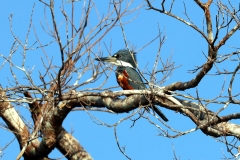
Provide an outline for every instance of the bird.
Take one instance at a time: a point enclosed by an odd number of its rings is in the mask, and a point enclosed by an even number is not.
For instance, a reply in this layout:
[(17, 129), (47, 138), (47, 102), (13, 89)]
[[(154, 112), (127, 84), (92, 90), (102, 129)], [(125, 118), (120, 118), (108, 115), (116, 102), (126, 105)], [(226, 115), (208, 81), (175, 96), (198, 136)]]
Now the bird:
[[(118, 67), (117, 68), (115, 71), (117, 82), (121, 87), (124, 90), (142, 90), (147, 89), (147, 88), (140, 75), (137, 71), (137, 64), (136, 53), (131, 51), (127, 49), (122, 49), (109, 57), (94, 58), (98, 61), (106, 62), (110, 63)], [(162, 113), (160, 109), (159, 109), (154, 105), (151, 106), (153, 107), (147, 107), (153, 109), (155, 113), (157, 113), (166, 123), (168, 120), (164, 114)]]

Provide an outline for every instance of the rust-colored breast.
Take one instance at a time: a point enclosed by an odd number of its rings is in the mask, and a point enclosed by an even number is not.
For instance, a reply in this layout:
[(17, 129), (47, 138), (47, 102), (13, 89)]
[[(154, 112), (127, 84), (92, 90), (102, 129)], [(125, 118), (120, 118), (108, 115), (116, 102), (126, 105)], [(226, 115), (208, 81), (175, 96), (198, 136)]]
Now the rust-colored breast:
[(122, 73), (118, 75), (117, 80), (120, 86), (125, 90), (133, 90), (134, 88), (129, 85), (129, 79), (128, 81), (129, 76), (127, 72), (126, 73), (126, 69), (125, 71), (124, 69)]

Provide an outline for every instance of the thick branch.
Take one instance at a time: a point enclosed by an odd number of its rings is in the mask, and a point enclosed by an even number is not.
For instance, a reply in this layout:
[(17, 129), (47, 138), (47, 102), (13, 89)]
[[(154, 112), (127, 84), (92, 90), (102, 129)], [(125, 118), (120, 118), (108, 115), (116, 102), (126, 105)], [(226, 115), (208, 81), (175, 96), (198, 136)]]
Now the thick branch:
[[(161, 106), (181, 113), (188, 116), (197, 126), (198, 128), (202, 130), (205, 134), (217, 137), (222, 136), (240, 136), (240, 132), (235, 131), (231, 126), (234, 125), (237, 130), (240, 126), (230, 123), (224, 121), (229, 120), (221, 117), (212, 112), (206, 108), (198, 104), (189, 101), (178, 99), (168, 95), (161, 94), (157, 96), (150, 95), (153, 93), (145, 91), (143, 95), (133, 95), (128, 97), (124, 99), (114, 98), (110, 98), (117, 96), (112, 92), (107, 92), (106, 95), (102, 94), (102, 96), (96, 95), (92, 96), (87, 92), (85, 97), (83, 93), (75, 93), (75, 96), (63, 95), (63, 99), (69, 99), (69, 97), (75, 98), (69, 101), (72, 107), (82, 106), (87, 107), (106, 107), (111, 110), (118, 113), (128, 112), (140, 106), (145, 106), (149, 105), (149, 101), (145, 97), (151, 97), (152, 102), (156, 105), (161, 105)], [(227, 128), (231, 127), (231, 131), (227, 132), (221, 128)], [(126, 93), (128, 92), (133, 94), (135, 91), (122, 91)], [(138, 89), (136, 92), (140, 94)], [(171, 99), (176, 99), (176, 103), (174, 100)]]
[(75, 138), (64, 129), (62, 127), (62, 129), (58, 137), (58, 140), (56, 144), (57, 149), (64, 155), (65, 155), (67, 159), (76, 160), (90, 160), (94, 159), (90, 156), (91, 155), (84, 150), (84, 149)]
[(213, 37), (212, 24), (211, 16), (210, 11), (209, 9), (212, 2), (212, 0), (210, 0), (206, 3), (204, 4), (199, 0), (195, 0), (196, 3), (204, 10), (206, 21), (207, 28), (208, 38), (208, 43), (209, 41), (212, 46), (213, 44), (212, 45), (213, 40)]
[[(30, 108), (31, 108), (33, 117), (35, 117), (36, 120), (34, 133), (39, 127), (36, 127), (40, 125), (41, 125), (41, 130), (43, 134), (43, 139), (40, 144), (38, 148), (36, 148), (36, 153), (41, 157), (44, 155), (48, 155), (56, 145), (57, 147), (62, 153), (64, 155), (69, 159), (76, 160), (80, 159), (85, 160), (89, 160), (93, 159), (91, 157), (84, 149), (79, 143), (79, 142), (75, 140), (73, 136), (66, 132), (62, 127), (62, 123), (65, 118), (70, 111), (71, 111), (71, 107), (64, 105), (68, 105), (64, 102), (60, 103), (62, 108), (56, 107), (47, 114), (46, 115), (42, 114), (38, 114), (38, 112), (36, 112), (36, 108), (40, 107), (39, 106), (39, 102), (35, 101), (31, 104), (29, 104)], [(27, 91), (23, 94), (27, 97), (32, 98), (30, 94)], [(42, 126), (40, 121), (43, 117), (44, 119), (43, 125)], [(45, 102), (45, 105), (50, 104), (52, 104), (48, 102)], [(48, 109), (48, 106), (43, 107)], [(44, 111), (38, 111), (41, 113)], [(37, 118), (36, 116), (33, 115), (38, 115)]]
[(62, 123), (65, 118), (69, 112), (70, 112), (71, 108), (65, 107), (61, 109), (57, 107), (54, 107), (54, 103), (48, 102), (46, 102), (48, 110), (44, 112), (46, 112), (43, 117), (44, 121), (42, 122), (41, 131), (43, 135), (42, 140), (39, 147), (36, 152), (41, 153), (41, 155), (48, 155), (55, 147), (56, 142), (57, 144), (58, 137), (62, 130)]
[[(15, 135), (16, 136), (19, 143), (21, 149), (26, 145), (25, 151), (23, 155), (25, 159), (33, 159), (37, 157), (40, 159), (36, 153), (35, 150), (39, 145), (39, 143), (38, 139), (28, 139), (30, 138), (30, 134), (27, 127), (18, 114), (15, 109), (10, 103), (11, 102), (6, 102), (7, 98), (5, 93), (1, 88), (0, 91), (0, 100), (1, 98), (2, 102), (0, 102), (0, 115), (9, 128)], [(47, 157), (46, 155), (45, 159)]]

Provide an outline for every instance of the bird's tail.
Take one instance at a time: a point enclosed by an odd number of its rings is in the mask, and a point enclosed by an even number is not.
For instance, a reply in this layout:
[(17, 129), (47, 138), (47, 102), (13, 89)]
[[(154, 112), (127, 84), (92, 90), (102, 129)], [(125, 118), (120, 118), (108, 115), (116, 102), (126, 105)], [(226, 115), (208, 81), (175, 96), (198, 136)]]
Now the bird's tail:
[(164, 114), (162, 113), (160, 109), (159, 109), (154, 105), (151, 107), (148, 108), (152, 108), (156, 114), (157, 113), (166, 123), (168, 120)]

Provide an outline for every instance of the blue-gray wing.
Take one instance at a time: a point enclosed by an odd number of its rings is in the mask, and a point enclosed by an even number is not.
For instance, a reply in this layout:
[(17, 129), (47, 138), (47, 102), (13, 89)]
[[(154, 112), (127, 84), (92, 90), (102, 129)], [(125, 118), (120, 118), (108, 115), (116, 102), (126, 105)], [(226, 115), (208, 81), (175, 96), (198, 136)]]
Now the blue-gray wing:
[(126, 67), (126, 70), (129, 76), (129, 81), (128, 79), (130, 86), (131, 86), (135, 89), (137, 90), (146, 89), (146, 86), (143, 81), (141, 77), (137, 71), (133, 68), (129, 67)]

